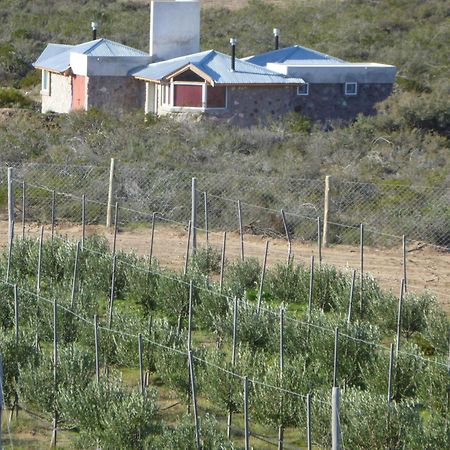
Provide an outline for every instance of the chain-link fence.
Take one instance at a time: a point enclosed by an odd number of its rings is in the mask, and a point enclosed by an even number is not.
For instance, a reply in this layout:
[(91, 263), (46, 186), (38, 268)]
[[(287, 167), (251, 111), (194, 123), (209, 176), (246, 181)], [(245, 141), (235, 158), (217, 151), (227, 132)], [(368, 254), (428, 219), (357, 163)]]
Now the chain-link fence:
[[(239, 206), (245, 232), (253, 234), (296, 239), (302, 241), (316, 240), (318, 236), (318, 217), (323, 223), (324, 211), (324, 180), (247, 175), (229, 172), (219, 173), (192, 172), (185, 170), (157, 170), (116, 163), (113, 187), (113, 203), (118, 202), (120, 206), (120, 222), (126, 224), (147, 220), (153, 211), (171, 220), (187, 223), (191, 216), (191, 178), (197, 177), (198, 201), (198, 227), (204, 228), (207, 222), (211, 230), (239, 230)], [(441, 186), (429, 187), (391, 183), (378, 184), (349, 182), (332, 177), (330, 181), (328, 212), (328, 242), (339, 244), (359, 244), (359, 224), (364, 223), (368, 231), (366, 244), (376, 246), (400, 245), (399, 238), (404, 235), (411, 240), (421, 241), (448, 248), (450, 244), (450, 189)], [(89, 223), (102, 223), (106, 222), (110, 167), (36, 164), (23, 164), (13, 167), (18, 210), (22, 195), (22, 182), (26, 183), (26, 207), (29, 220), (50, 220), (52, 198), (55, 194), (59, 220), (79, 222), (82, 207), (81, 196), (86, 195), (86, 218)], [(0, 214), (5, 215), (7, 205), (6, 166), (0, 172)]]

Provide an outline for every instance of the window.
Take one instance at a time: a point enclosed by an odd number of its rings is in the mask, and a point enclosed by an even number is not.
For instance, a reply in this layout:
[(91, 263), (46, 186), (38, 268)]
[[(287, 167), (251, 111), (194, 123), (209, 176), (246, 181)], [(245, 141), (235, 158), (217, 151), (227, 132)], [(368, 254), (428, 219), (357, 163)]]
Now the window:
[(202, 85), (192, 85), (174, 84), (174, 106), (179, 107), (187, 107), (202, 108), (202, 100), (203, 92)]
[(346, 82), (345, 85), (345, 95), (357, 95), (357, 83), (355, 82)]
[(42, 73), (42, 92), (43, 92), (50, 95), (50, 82), (51, 78), (50, 76), (50, 72), (46, 70), (43, 70)]
[(161, 85), (161, 101), (162, 105), (170, 105), (170, 85)]
[(207, 108), (226, 108), (226, 100), (227, 94), (226, 87), (220, 86), (211, 87), (213, 86), (207, 86)]
[(305, 96), (309, 95), (309, 83), (305, 83), (297, 87), (297, 95), (301, 96)]

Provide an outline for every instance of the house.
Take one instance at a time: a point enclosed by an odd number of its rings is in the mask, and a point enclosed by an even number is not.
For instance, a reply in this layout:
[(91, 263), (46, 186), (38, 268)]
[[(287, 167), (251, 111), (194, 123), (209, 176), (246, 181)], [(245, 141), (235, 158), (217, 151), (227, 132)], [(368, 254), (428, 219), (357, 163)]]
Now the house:
[(304, 81), (298, 77), (290, 77), (260, 66), (213, 50), (209, 50), (148, 65), (131, 72), (133, 78), (146, 82), (146, 95), (145, 112), (161, 115), (172, 113), (189, 112), (206, 113), (225, 119), (230, 119), (245, 125), (256, 123), (260, 117), (264, 120), (267, 116), (278, 117), (294, 109), (298, 103), (297, 91)]
[(93, 107), (107, 109), (121, 112), (144, 107), (145, 97), (145, 88), (141, 82), (128, 75), (129, 71), (136, 67), (150, 62), (152, 58), (146, 53), (105, 39), (96, 40), (73, 46), (69, 45), (49, 44), (34, 64), (35, 68), (42, 70), (42, 85), (41, 89), (42, 107), (42, 112), (50, 112), (66, 113), (76, 110), (88, 110)]
[(205, 114), (246, 126), (295, 111), (312, 119), (324, 122), (337, 119), (347, 121), (355, 118), (357, 114), (374, 114), (376, 104), (389, 96), (395, 81), (396, 67), (372, 63), (350, 63), (298, 45), (280, 49), (277, 29), (275, 50), (241, 59), (236, 58), (236, 40), (231, 38), (231, 56), (212, 50), (200, 51), (200, 8), (198, 0), (151, 1), (149, 53), (105, 39), (97, 39), (78, 45), (49, 44), (33, 66), (42, 71), (42, 111), (65, 113), (75, 110), (88, 110), (93, 107), (119, 112), (142, 108), (145, 113), (159, 115), (185, 113)]
[(290, 77), (300, 77), (306, 82), (298, 90), (298, 94), (303, 100), (296, 105), (295, 111), (314, 120), (351, 120), (359, 113), (370, 115), (376, 112), (375, 105), (384, 100), (391, 94), (396, 74), (396, 66), (373, 63), (351, 63), (295, 44), (295, 46), (276, 50), (246, 58), (245, 60)]

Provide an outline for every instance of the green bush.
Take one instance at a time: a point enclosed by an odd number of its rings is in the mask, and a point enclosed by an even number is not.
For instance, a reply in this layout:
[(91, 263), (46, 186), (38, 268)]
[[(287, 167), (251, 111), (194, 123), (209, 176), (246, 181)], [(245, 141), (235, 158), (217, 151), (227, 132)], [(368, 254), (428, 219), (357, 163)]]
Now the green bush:
[(0, 88), (0, 108), (26, 108), (31, 105), (31, 101), (23, 95), (20, 91), (13, 88)]

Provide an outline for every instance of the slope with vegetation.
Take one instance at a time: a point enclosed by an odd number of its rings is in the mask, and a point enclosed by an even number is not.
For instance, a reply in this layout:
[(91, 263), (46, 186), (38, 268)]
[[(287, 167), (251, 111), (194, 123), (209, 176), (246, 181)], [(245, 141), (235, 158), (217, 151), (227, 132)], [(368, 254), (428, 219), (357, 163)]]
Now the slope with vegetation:
[[(112, 155), (131, 161), (142, 161), (151, 166), (203, 168), (209, 170), (239, 169), (253, 173), (298, 175), (312, 177), (325, 173), (367, 180), (392, 179), (429, 185), (450, 183), (448, 149), (450, 112), (448, 72), (449, 3), (438, 0), (376, 0), (372, 1), (347, 0), (336, 2), (311, 1), (272, 3), (251, 1), (242, 9), (204, 8), (202, 14), (202, 47), (228, 51), (228, 36), (239, 37), (238, 56), (244, 56), (272, 48), (272, 27), (281, 27), (283, 45), (298, 43), (352, 61), (375, 61), (397, 65), (399, 72), (394, 95), (380, 106), (378, 117), (360, 117), (348, 126), (336, 123), (326, 132), (306, 119), (291, 115), (266, 127), (230, 131), (228, 124), (206, 123), (179, 123), (162, 119), (143, 123), (141, 113), (118, 117), (96, 111), (59, 117), (35, 115), (31, 120), (18, 117), (0, 124), (0, 157), (3, 161), (36, 160), (51, 162), (99, 162)], [(7, 0), (2, 3), (2, 21), (5, 25), (0, 31), (0, 85), (32, 90), (38, 82), (38, 73), (29, 66), (48, 42), (76, 43), (90, 38), (89, 22), (93, 19), (99, 20), (101, 35), (145, 50), (148, 44), (148, 6), (139, 2), (77, 0), (73, 2)], [(4, 90), (0, 96), (0, 106), (26, 106), (21, 99)]]

